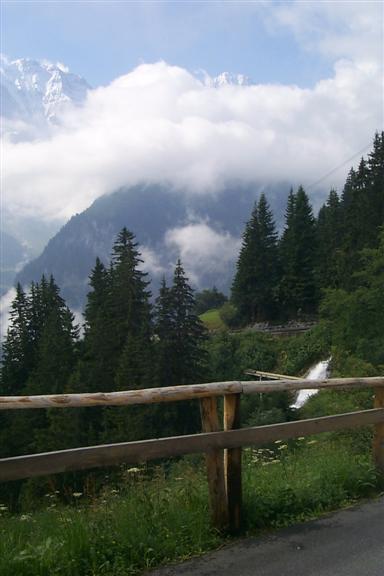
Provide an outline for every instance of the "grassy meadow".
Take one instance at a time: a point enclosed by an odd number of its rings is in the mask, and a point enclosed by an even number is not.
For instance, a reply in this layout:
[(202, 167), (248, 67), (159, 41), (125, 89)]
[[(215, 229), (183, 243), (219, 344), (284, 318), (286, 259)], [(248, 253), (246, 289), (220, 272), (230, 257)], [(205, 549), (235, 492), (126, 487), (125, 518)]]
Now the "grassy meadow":
[[(227, 540), (211, 528), (209, 518), (208, 490), (205, 474), (203, 457), (195, 456), (154, 468), (139, 467), (120, 469), (119, 479), (95, 496), (75, 491), (70, 495), (70, 503), (64, 506), (61, 491), (49, 490), (37, 510), (11, 514), (5, 505), (0, 505), (0, 576), (50, 576), (54, 574), (69, 576), (125, 576), (139, 574), (155, 566), (182, 560), (220, 546)], [(244, 450), (243, 464), (244, 532), (253, 534), (306, 520), (354, 502), (358, 499), (377, 494), (380, 489), (380, 483), (364, 441), (357, 444), (357, 449), (351, 436), (347, 434), (303, 438), (287, 443), (278, 441), (269, 446)]]

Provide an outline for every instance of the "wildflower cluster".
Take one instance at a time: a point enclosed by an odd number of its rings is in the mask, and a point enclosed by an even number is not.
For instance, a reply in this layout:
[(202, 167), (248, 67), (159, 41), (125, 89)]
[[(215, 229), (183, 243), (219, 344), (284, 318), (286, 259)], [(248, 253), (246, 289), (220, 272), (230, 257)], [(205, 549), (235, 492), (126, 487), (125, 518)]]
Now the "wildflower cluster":
[(310, 446), (318, 442), (314, 439), (306, 441), (306, 437), (298, 437), (296, 443), (297, 444), (289, 444), (281, 440), (276, 440), (271, 447), (265, 448), (248, 448), (244, 449), (245, 459), (249, 466), (257, 465), (258, 466), (267, 466), (271, 465), (284, 464), (287, 457), (299, 446)]

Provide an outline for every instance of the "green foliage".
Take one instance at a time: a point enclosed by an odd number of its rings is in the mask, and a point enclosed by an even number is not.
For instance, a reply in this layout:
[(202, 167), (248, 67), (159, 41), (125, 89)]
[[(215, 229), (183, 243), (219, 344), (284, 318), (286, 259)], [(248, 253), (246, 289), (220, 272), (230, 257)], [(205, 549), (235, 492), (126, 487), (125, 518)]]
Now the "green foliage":
[(361, 254), (363, 263), (362, 268), (355, 276), (356, 288), (350, 292), (340, 289), (331, 290), (327, 292), (320, 310), (323, 321), (329, 330), (331, 342), (338, 352), (339, 358), (343, 353), (348, 357), (352, 356), (374, 366), (384, 365), (384, 335), (383, 331), (384, 321), (384, 232), (381, 232), (379, 248), (365, 249)]
[(317, 251), (315, 221), (308, 197), (301, 185), (295, 195), (291, 190), (288, 200), (285, 229), (279, 245), (282, 273), (280, 288), (280, 302), (282, 315), (288, 318), (295, 318), (313, 314), (316, 310), (318, 299), (318, 292), (315, 279), (315, 270)]
[(326, 358), (330, 355), (330, 340), (328, 330), (326, 325), (320, 324), (304, 334), (282, 338), (278, 340), (279, 344), (279, 355), (276, 367), (276, 372), (278, 373), (296, 376), (302, 375), (315, 363)]
[(250, 219), (247, 223), (243, 236), (243, 241), (238, 261), (236, 274), (233, 282), (231, 299), (238, 310), (240, 317), (245, 324), (272, 318), (276, 310), (277, 287), (279, 272), (278, 268), (277, 235), (272, 214), (264, 194), (263, 193), (254, 208)]
[[(25, 294), (19, 285), (12, 306), (11, 322), (4, 345), (4, 353), (0, 394), (37, 394), (46, 393), (56, 394), (65, 392), (76, 361), (76, 345), (78, 331), (73, 322), (74, 318), (61, 296), (52, 276), (48, 281), (43, 275), (40, 283), (33, 283), (29, 293)], [(55, 423), (56, 414), (39, 411), (19, 412), (15, 414), (7, 414), (2, 417), (0, 435), (3, 456), (11, 456), (39, 451), (54, 445), (61, 433)], [(43, 430), (49, 442), (43, 442)], [(56, 415), (63, 422), (69, 418)]]
[(47, 510), (33, 514), (27, 513), (17, 516), (10, 516), (2, 511), (0, 521), (0, 575), (31, 576), (58, 574), (77, 576), (92, 574), (105, 576), (135, 574), (162, 563), (200, 553), (220, 543), (218, 535), (210, 528), (207, 516), (208, 491), (203, 471), (193, 469), (186, 463), (182, 466), (175, 465), (170, 476), (166, 477), (164, 470), (159, 468), (154, 475), (144, 469), (132, 468), (124, 471), (118, 487), (106, 489), (103, 495), (91, 503), (81, 503), (85, 496), (80, 492), (74, 492), (72, 499), (72, 507), (61, 507), (57, 493), (47, 493)]
[(224, 324), (229, 328), (235, 328), (239, 327), (240, 323), (240, 318), (239, 313), (235, 306), (229, 302), (227, 302), (219, 309), (219, 315)]
[(319, 288), (334, 288), (340, 286), (343, 280), (343, 265), (342, 261), (343, 255), (341, 248), (343, 233), (343, 216), (342, 205), (339, 196), (335, 190), (331, 190), (327, 200), (320, 210), (318, 215), (316, 232), (317, 236), (317, 243), (316, 280)]
[[(168, 386), (198, 383), (206, 380), (206, 353), (204, 345), (207, 336), (205, 326), (196, 314), (196, 305), (193, 291), (188, 283), (188, 279), (179, 260), (175, 268), (172, 287), (168, 288), (163, 281), (156, 303), (155, 313), (156, 355), (156, 377), (158, 386)], [(158, 406), (157, 413), (157, 425), (158, 435), (190, 433), (199, 429), (200, 425), (200, 417), (196, 403), (186, 402), (181, 402), (164, 408)]]
[(290, 445), (276, 442), (273, 448), (250, 450), (244, 469), (244, 482), (245, 490), (244, 499), (248, 526), (252, 529), (286, 526), (294, 522), (301, 521), (344, 505), (356, 498), (370, 496), (380, 487), (373, 463), (369, 456), (355, 451), (347, 441), (343, 443), (330, 441), (321, 443), (313, 439), (302, 440)]
[(210, 309), (214, 309), (219, 308), (227, 301), (227, 297), (223, 293), (219, 292), (215, 286), (211, 289), (206, 289), (200, 292), (197, 292), (195, 296), (196, 310), (196, 315), (201, 315), (210, 310)]

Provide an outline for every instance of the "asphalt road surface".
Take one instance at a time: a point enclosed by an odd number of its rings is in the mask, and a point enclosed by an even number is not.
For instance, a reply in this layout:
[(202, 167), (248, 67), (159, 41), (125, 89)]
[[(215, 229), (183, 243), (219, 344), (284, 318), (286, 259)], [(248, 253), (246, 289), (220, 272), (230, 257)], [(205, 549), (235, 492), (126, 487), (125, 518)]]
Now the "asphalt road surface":
[(384, 497), (334, 514), (328, 517), (289, 528), (264, 537), (241, 540), (220, 550), (186, 562), (180, 565), (164, 568), (151, 572), (149, 576), (309, 576), (384, 576)]

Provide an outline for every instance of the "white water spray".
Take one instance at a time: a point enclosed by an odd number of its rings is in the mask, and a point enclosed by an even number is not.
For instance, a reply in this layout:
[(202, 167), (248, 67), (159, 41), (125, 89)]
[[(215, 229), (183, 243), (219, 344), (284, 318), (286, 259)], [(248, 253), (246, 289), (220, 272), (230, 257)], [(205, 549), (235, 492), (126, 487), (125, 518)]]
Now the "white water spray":
[[(311, 368), (306, 376), (307, 380), (312, 380), (323, 379), (327, 377), (328, 373), (329, 365), (331, 358), (320, 362)], [(302, 407), (308, 399), (311, 396), (317, 393), (319, 389), (306, 389), (300, 391), (294, 404), (290, 406), (297, 409)]]

